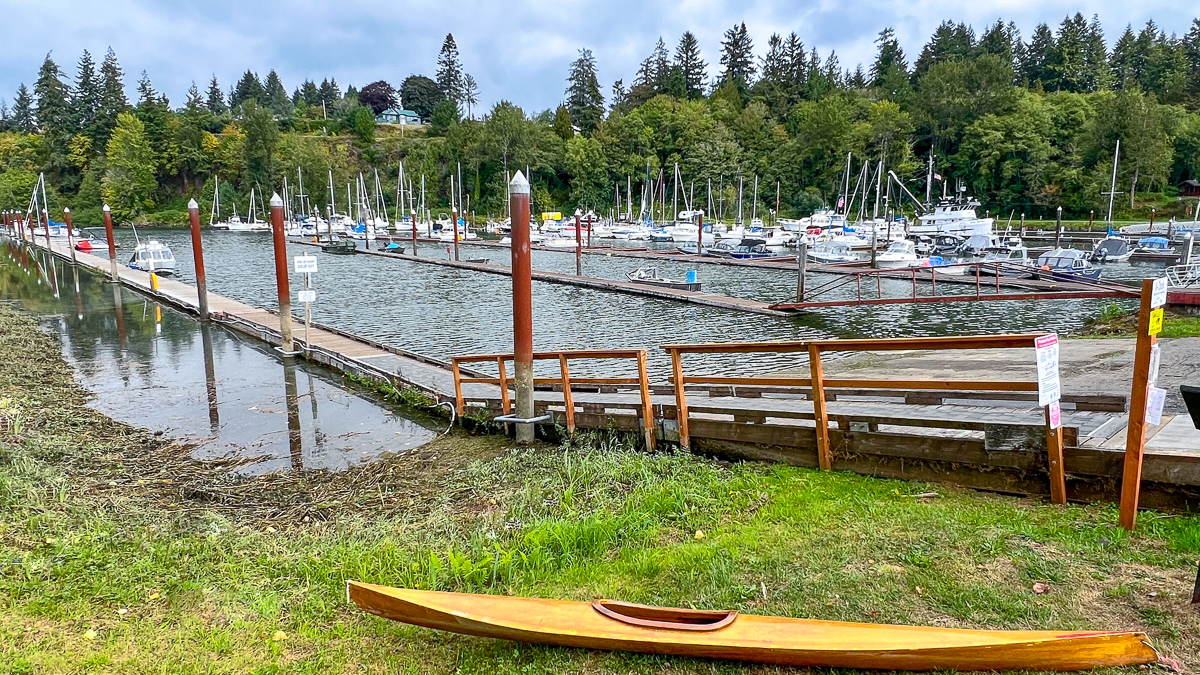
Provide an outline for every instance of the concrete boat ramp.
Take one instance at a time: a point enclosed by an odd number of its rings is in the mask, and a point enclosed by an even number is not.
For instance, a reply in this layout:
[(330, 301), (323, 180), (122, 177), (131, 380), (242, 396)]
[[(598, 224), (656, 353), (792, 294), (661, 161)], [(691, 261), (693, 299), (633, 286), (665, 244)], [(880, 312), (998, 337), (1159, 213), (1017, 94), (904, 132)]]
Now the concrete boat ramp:
[[(920, 378), (936, 382), (947, 372), (980, 380), (1013, 378), (1013, 363), (1033, 369), (1031, 350), (990, 350), (986, 356), (922, 352), (893, 352), (837, 362), (839, 384), (826, 389), (833, 468), (878, 476), (949, 482), (982, 489), (1037, 495), (1048, 494), (1045, 422), (1035, 394), (937, 390), (932, 388), (856, 389), (852, 381), (921, 372)], [(1119, 341), (1067, 341), (1063, 342), (1063, 424), (1068, 497), (1081, 500), (1116, 499), (1121, 472), (1129, 370), (1123, 365), (1132, 347)], [(807, 387), (687, 384), (691, 448), (701, 451), (808, 466), (817, 466), (815, 410)], [(457, 401), (451, 364), (324, 326), (314, 326), (302, 356), (341, 371), (400, 387), (412, 387), (452, 407)], [(1200, 508), (1200, 435), (1173, 402), (1161, 425), (1150, 430), (1144, 464), (1143, 505)], [(571, 385), (575, 428), (636, 429), (644, 425), (645, 408), (635, 386)], [(208, 303), (215, 322), (273, 345), (280, 344), (278, 315), (211, 293)], [(191, 313), (198, 311), (195, 287), (162, 277), (153, 290), (148, 273), (118, 266), (119, 282), (152, 298)], [(658, 441), (679, 439), (674, 388), (669, 381), (649, 383), (651, 424)], [(463, 383), (462, 404), (473, 418), (500, 415), (505, 400), (495, 384)], [(1188, 379), (1195, 373), (1193, 350), (1200, 350), (1200, 340), (1165, 341), (1162, 372)], [(537, 410), (564, 424), (565, 398), (561, 387), (549, 383), (536, 392)], [(78, 265), (107, 275), (111, 267), (107, 258), (76, 252)], [(55, 257), (72, 260), (66, 241), (53, 243)], [(464, 377), (486, 377), (489, 371), (462, 369)], [(425, 260), (478, 270), (478, 264)], [(303, 323), (296, 323), (297, 343), (304, 343)], [(656, 344), (630, 346), (657, 350)]]

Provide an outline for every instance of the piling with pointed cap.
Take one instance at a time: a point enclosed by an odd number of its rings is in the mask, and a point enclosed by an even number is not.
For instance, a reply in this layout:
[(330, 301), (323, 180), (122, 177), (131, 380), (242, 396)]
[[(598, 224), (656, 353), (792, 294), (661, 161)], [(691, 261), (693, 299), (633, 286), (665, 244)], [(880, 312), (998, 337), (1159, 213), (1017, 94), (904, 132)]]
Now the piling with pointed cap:
[(188, 210), (190, 225), (197, 291), (198, 309), (200, 321), (209, 321), (209, 313), (207, 297), (206, 276), (202, 244), (198, 205), (195, 199), (190, 199), (188, 205)]
[(283, 202), (276, 192), (270, 200), (271, 219), (279, 309), (280, 330), (282, 338), (281, 350), (286, 354), (291, 354), (294, 350), (291, 319), (290, 289), (289, 285), (287, 251), (284, 229)]
[(1056, 220), (1055, 249), (1061, 248), (1060, 247), (1062, 232), (1062, 208), (1060, 205), (1057, 209)]
[[(532, 308), (531, 291), (532, 278), (529, 218), (530, 210), (530, 184), (518, 169), (509, 184), (511, 223), (511, 252), (512, 262), (511, 275), (513, 291), (514, 357), (516, 412), (518, 418), (531, 419), (534, 415), (533, 386)], [(516, 441), (528, 444), (534, 440), (534, 426), (530, 424), (518, 424), (516, 430)]]
[(68, 247), (71, 255), (72, 265), (77, 264), (76, 254), (72, 237), (72, 223), (70, 209), (64, 206), (64, 219), (67, 232)]
[(111, 281), (114, 283), (119, 283), (118, 270), (116, 256), (116, 246), (111, 215), (110, 205), (104, 204), (102, 210), (106, 233), (110, 263), (111, 275)]

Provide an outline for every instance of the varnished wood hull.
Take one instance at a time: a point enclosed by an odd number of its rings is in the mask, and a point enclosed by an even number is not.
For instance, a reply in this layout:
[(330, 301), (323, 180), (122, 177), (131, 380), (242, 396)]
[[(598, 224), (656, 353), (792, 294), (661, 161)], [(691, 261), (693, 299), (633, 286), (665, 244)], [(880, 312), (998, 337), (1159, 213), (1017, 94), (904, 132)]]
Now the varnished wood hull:
[(744, 615), (717, 631), (701, 632), (633, 626), (603, 616), (588, 603), (545, 599), (447, 593), (393, 588), (349, 581), (348, 596), (365, 611), (389, 619), (420, 626), (476, 636), (572, 647), (751, 661), (782, 665), (909, 670), (1075, 670), (1156, 662), (1157, 656), (1143, 632), (991, 631), (869, 624)]

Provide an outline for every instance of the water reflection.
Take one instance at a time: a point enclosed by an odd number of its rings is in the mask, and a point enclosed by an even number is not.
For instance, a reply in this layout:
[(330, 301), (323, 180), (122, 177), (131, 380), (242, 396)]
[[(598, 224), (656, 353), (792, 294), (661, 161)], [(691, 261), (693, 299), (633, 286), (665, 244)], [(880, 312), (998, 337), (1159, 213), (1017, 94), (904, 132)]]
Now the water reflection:
[[(58, 298), (26, 267), (23, 247), (9, 243), (0, 257), (0, 295), (43, 319), (46, 326), (60, 337), (65, 358), (73, 365), (78, 382), (96, 395), (91, 405), (111, 417), (187, 440), (200, 460), (236, 455), (256, 460), (238, 471), (257, 473), (296, 468), (343, 469), (386, 454), (402, 453), (434, 438), (433, 421), (405, 415), (402, 410), (386, 408), (345, 387), (333, 373), (303, 362), (281, 363), (275, 352), (217, 326), (202, 326), (194, 319), (162, 306), (84, 269), (78, 270), (79, 289), (74, 298)], [(307, 392), (298, 394), (300, 376), (306, 377)], [(308, 414), (301, 414), (301, 399), (308, 397)]]

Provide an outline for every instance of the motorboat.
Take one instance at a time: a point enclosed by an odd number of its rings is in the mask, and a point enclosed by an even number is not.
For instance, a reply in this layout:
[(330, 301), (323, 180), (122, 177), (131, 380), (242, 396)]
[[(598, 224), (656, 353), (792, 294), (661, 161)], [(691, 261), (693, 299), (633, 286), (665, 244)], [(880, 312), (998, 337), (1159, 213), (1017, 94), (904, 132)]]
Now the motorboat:
[(947, 256), (953, 256), (960, 255), (966, 252), (966, 245), (967, 239), (958, 235), (948, 234), (942, 234), (931, 237), (931, 243), (929, 247), (929, 253), (932, 255)]
[(842, 242), (832, 241), (823, 241), (815, 244), (807, 253), (807, 260), (821, 264), (832, 264), (856, 262), (861, 260), (857, 254), (851, 251), (848, 245)]
[(674, 226), (664, 226), (658, 228), (652, 229), (649, 233), (648, 237), (651, 242), (674, 242)]
[(909, 240), (892, 242), (886, 250), (875, 257), (875, 267), (881, 269), (907, 268), (928, 265), (927, 260), (919, 257), (916, 253), (914, 243)]
[[(75, 245), (75, 249), (81, 252), (87, 253), (108, 248), (107, 231), (103, 228), (82, 228), (80, 231), (80, 237)], [(113, 248), (120, 248), (119, 243)]]
[(781, 252), (795, 241), (793, 233), (787, 231), (780, 227), (769, 227), (751, 232), (752, 236), (762, 239), (767, 249), (776, 252)]
[(1060, 249), (1052, 250), (1038, 257), (1034, 271), (1036, 277), (1049, 280), (1069, 280), (1084, 279), (1095, 280), (1100, 278), (1102, 271), (1088, 262), (1086, 252), (1075, 249)]
[(622, 240), (648, 240), (650, 229), (644, 226), (635, 224), (621, 224), (614, 227), (611, 231), (612, 238)]
[(1018, 240), (1014, 240), (1002, 245), (983, 249), (983, 258), (980, 262), (993, 264), (979, 265), (980, 274), (1020, 277), (1028, 276), (1032, 267), (1032, 262), (1029, 258), (1028, 249)]
[(558, 236), (544, 238), (540, 243), (541, 246), (552, 248), (574, 248), (578, 245), (575, 239)]
[(965, 275), (972, 266), (972, 265), (953, 258), (933, 255), (927, 259), (927, 264), (935, 273), (946, 275)]
[(630, 282), (643, 285), (680, 290), (697, 291), (701, 290), (701, 283), (696, 280), (696, 274), (694, 270), (688, 272), (688, 277), (686, 281), (680, 281), (659, 277), (656, 266), (646, 266), (627, 273), (627, 277)]
[(1133, 251), (1127, 238), (1110, 235), (1096, 242), (1088, 257), (1089, 261), (1097, 263), (1110, 263), (1125, 262), (1129, 260)]
[(943, 234), (950, 234), (963, 237), (970, 237), (974, 235), (990, 235), (993, 230), (994, 218), (979, 218), (975, 209), (981, 205), (977, 200), (970, 199), (965, 201), (944, 201), (935, 206), (932, 212), (918, 217), (917, 222), (909, 225), (909, 234), (922, 234), (932, 236)]
[(985, 234), (977, 234), (967, 237), (962, 246), (962, 253), (966, 255), (977, 256), (981, 256), (986, 249), (1003, 246), (1004, 242), (1000, 236), (990, 233)]
[(1167, 237), (1153, 236), (1143, 238), (1138, 241), (1129, 258), (1130, 261), (1139, 262), (1176, 262), (1180, 255), (1174, 251)]
[(339, 255), (348, 255), (353, 254), (357, 251), (357, 246), (356, 242), (350, 239), (336, 238), (336, 237), (321, 244), (322, 252)]
[(690, 244), (692, 248), (696, 248), (697, 243), (701, 247), (706, 247), (714, 245), (716, 240), (711, 224), (706, 224), (699, 226), (692, 224), (683, 223), (675, 225), (672, 236), (673, 241), (682, 245), (686, 246)]
[(153, 239), (138, 243), (128, 264), (130, 268), (142, 271), (151, 272), (161, 275), (169, 275), (174, 273), (176, 266), (176, 261), (169, 247)]
[(728, 257), (736, 259), (757, 259), (779, 257), (777, 253), (768, 249), (764, 240), (757, 238), (744, 238), (728, 252)]

